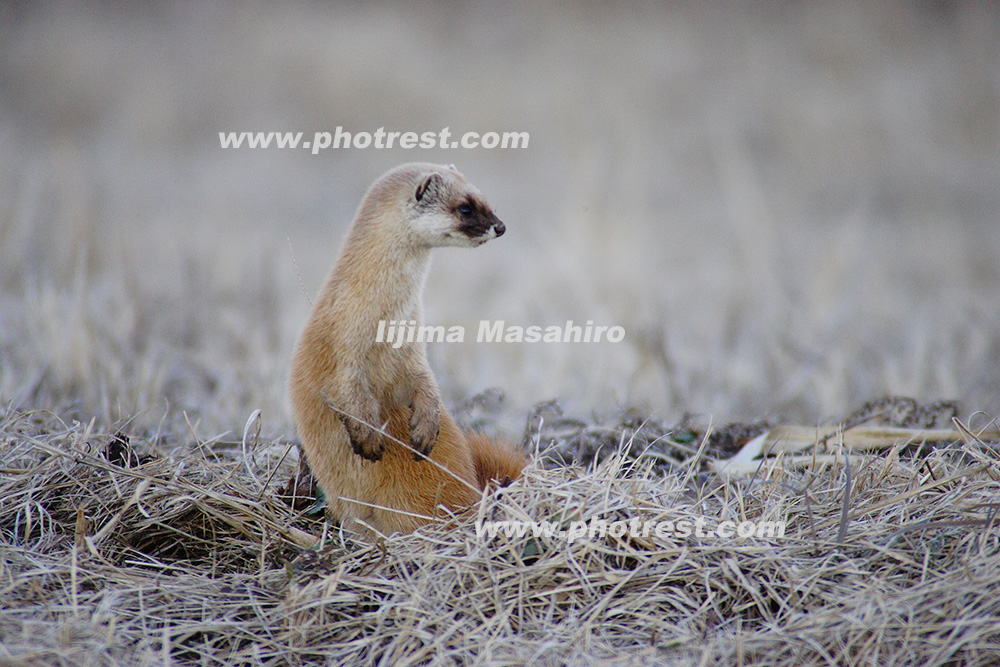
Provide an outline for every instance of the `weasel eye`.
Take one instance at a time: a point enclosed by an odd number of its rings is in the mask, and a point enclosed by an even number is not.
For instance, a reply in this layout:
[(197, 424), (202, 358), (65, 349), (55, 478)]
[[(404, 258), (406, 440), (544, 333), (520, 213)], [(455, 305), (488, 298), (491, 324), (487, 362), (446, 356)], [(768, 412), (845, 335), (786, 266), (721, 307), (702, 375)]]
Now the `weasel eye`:
[(458, 211), (461, 215), (466, 217), (472, 215), (472, 209), (468, 204), (463, 204), (458, 207)]

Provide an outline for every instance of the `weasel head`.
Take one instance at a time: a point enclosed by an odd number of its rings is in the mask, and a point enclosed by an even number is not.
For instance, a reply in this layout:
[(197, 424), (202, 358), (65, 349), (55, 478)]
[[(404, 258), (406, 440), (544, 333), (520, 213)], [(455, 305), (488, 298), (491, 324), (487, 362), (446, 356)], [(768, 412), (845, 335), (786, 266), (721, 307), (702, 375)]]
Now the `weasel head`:
[(411, 163), (395, 168), (374, 184), (368, 198), (376, 196), (383, 201), (388, 198), (405, 227), (400, 234), (416, 246), (429, 247), (453, 246), (464, 247), (476, 247), (505, 233), (505, 225), (494, 213), (483, 195), (453, 167), (424, 163)]

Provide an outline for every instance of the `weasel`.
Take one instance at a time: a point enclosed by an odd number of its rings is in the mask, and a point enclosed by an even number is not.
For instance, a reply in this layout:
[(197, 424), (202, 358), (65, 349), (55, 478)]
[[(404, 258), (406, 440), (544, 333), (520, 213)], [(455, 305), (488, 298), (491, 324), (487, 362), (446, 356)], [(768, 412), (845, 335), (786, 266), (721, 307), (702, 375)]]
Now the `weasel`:
[(379, 322), (422, 322), (422, 293), (429, 266), (431, 248), (445, 246), (476, 247), (505, 233), (505, 225), (493, 212), (481, 193), (452, 167), (423, 163), (410, 163), (391, 170), (376, 181), (363, 198), (337, 260), (320, 293), (294, 351), (289, 382), (291, 405), (307, 461), (326, 496), (328, 516), (351, 528), (358, 522), (385, 534), (410, 531), (442, 513), (440, 508), (455, 511), (473, 504), (492, 479), (504, 484), (518, 477), (525, 463), (523, 455), (508, 445), (476, 432), (461, 432), (441, 402), (438, 386), (427, 361), (424, 342), (408, 342), (399, 347), (375, 340)]

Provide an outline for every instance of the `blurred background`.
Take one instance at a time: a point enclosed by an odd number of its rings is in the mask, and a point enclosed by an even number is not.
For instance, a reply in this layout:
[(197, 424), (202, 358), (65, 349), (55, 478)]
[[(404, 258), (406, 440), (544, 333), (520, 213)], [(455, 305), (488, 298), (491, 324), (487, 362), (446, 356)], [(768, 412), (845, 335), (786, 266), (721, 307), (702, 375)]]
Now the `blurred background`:
[[(993, 2), (609, 3), (216, 3), (156, 1), (121, 7), (114, 3), (10, 2), (0, 5), (0, 402), (7, 406), (149, 424), (187, 416), (203, 436), (239, 429), (254, 409), (262, 409), (266, 433), (293, 436), (284, 385), (292, 346), (366, 187), (389, 167), (411, 160), (453, 163), (485, 193), (509, 229), (503, 238), (475, 250), (437, 250), (425, 298), (427, 323), (476, 327), (482, 318), (525, 326), (586, 322), (624, 326), (627, 338), (618, 344), (436, 344), (428, 352), (449, 406), (493, 386), (505, 392), (496, 419), (516, 437), (532, 404), (558, 397), (573, 415), (600, 415), (633, 406), (670, 421), (689, 411), (719, 421), (766, 418), (812, 423), (841, 417), (864, 401), (894, 392), (922, 400), (962, 399), (966, 414), (1000, 415), (1000, 7)], [(220, 131), (333, 131), (338, 125), (349, 131), (529, 132), (528, 149), (384, 150), (221, 149)]]

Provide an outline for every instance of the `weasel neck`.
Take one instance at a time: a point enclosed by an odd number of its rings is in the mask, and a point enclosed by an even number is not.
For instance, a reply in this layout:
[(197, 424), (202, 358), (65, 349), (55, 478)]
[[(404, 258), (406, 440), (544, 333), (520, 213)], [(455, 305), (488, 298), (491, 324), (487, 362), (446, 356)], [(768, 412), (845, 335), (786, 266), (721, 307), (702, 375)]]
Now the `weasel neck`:
[(376, 234), (349, 238), (341, 257), (334, 271), (336, 281), (345, 287), (363, 306), (363, 310), (372, 320), (411, 320), (422, 321), (422, 294), (430, 267), (430, 248), (406, 246), (387, 238), (379, 238)]

